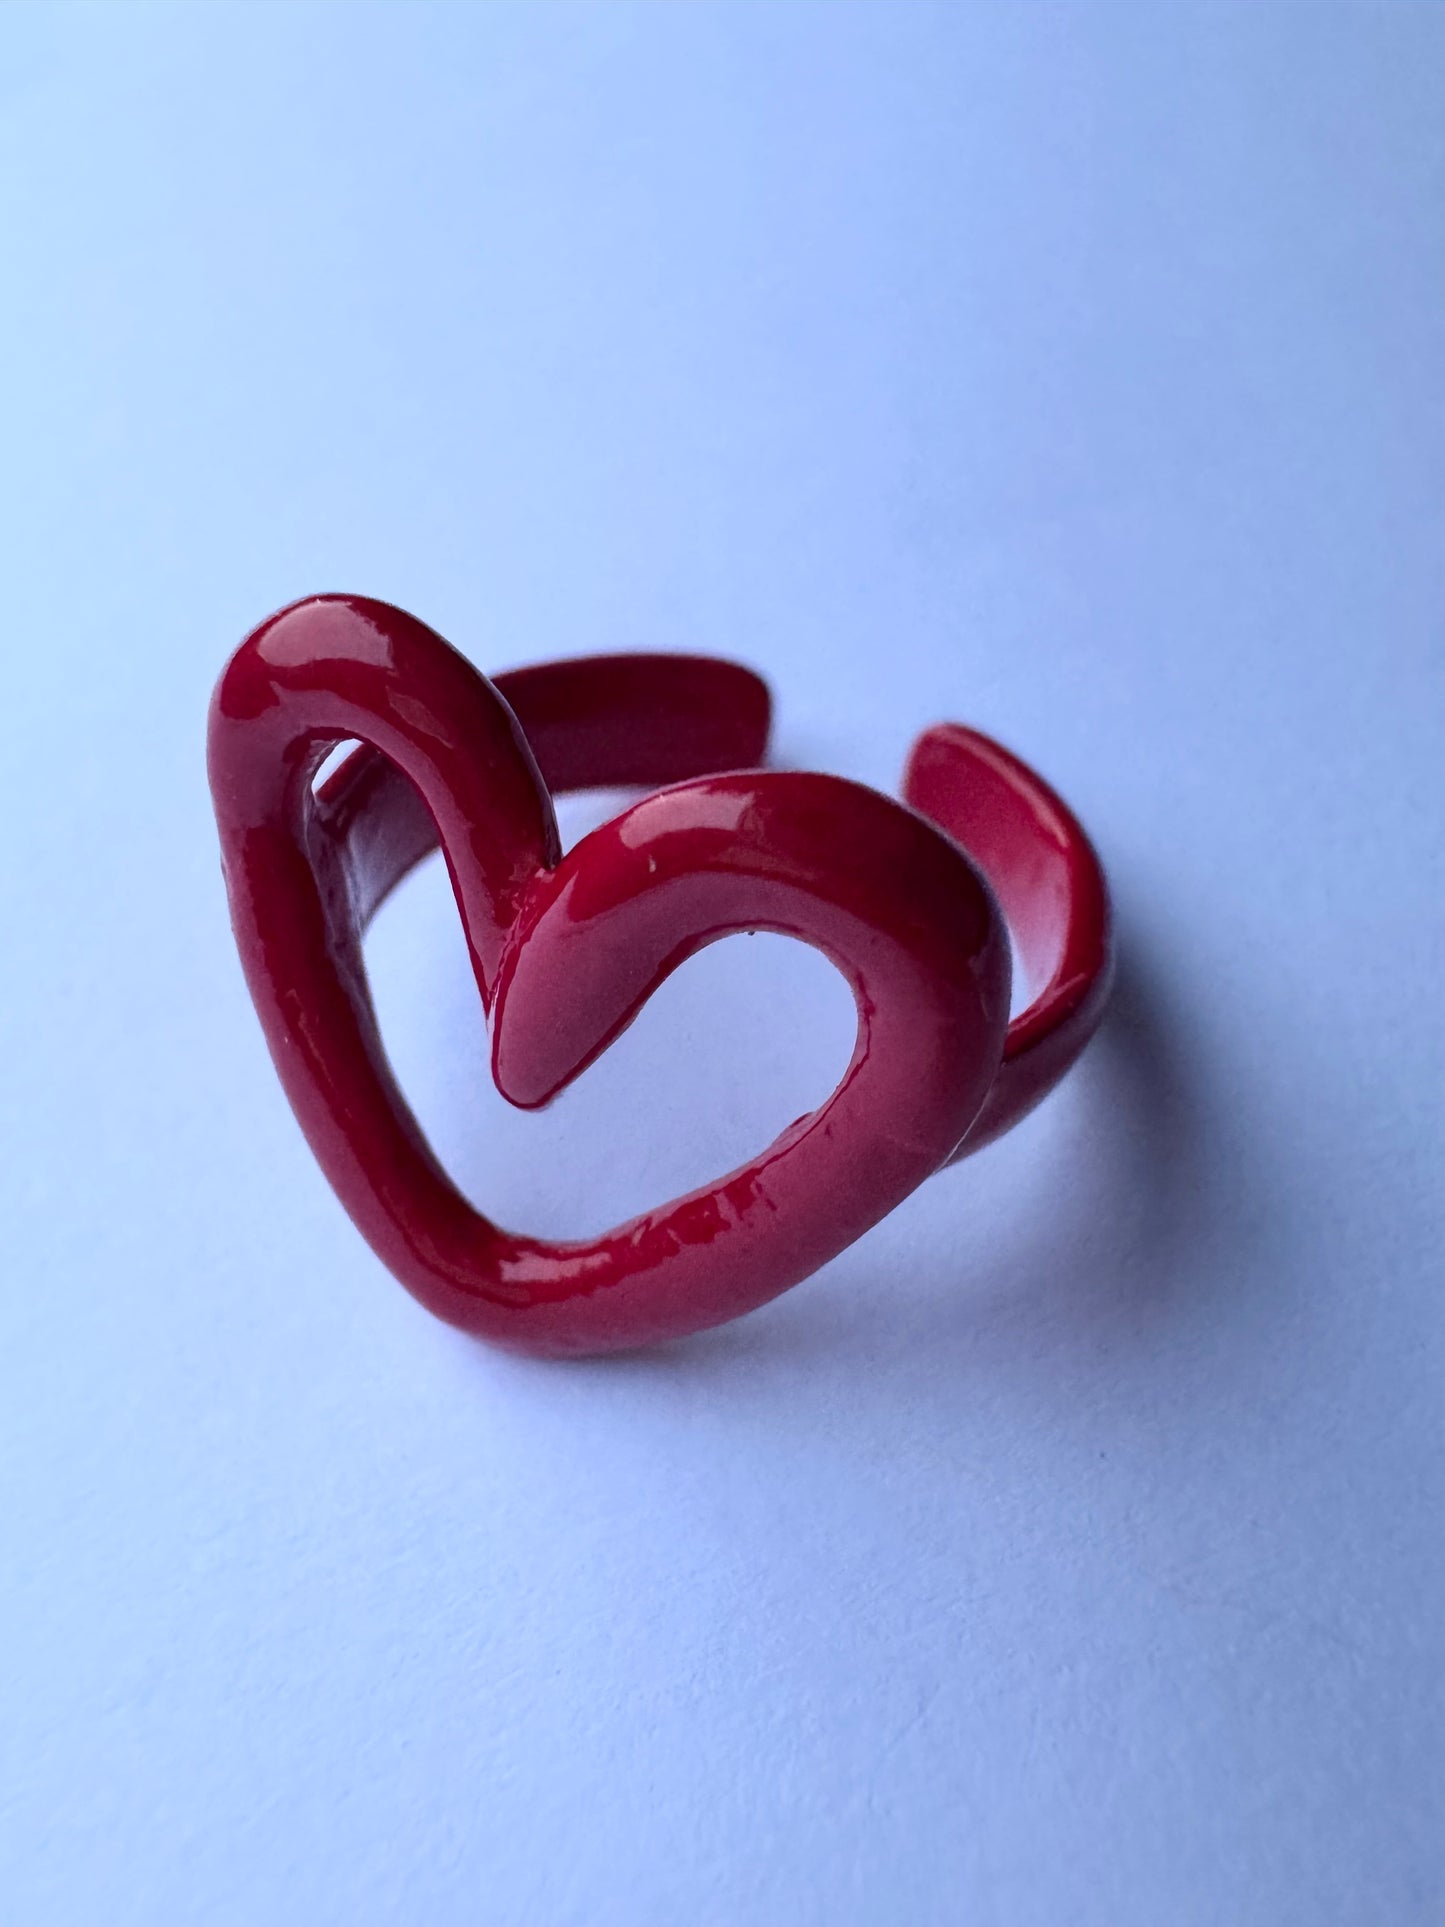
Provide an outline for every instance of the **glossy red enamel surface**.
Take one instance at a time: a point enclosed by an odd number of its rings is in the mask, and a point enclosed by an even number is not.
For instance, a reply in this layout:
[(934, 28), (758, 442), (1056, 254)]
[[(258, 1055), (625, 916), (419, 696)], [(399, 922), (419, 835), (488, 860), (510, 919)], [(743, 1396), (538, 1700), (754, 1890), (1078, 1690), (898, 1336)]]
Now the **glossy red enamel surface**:
[(980, 1115), (956, 1155), (965, 1156), (1001, 1135), (1035, 1106), (1069, 1069), (1099, 1025), (1112, 977), (1112, 921), (1104, 874), (1086, 834), (1067, 806), (1029, 767), (991, 739), (961, 725), (943, 723), (922, 734), (910, 754), (903, 781), (904, 798), (966, 848), (992, 884), (1013, 941), (1016, 965), (1032, 994), (1007, 1031), (1001, 1067)]
[[(313, 1151), (371, 1246), (424, 1304), (461, 1327), (524, 1350), (575, 1354), (645, 1344), (730, 1319), (790, 1287), (853, 1241), (940, 1166), (1008, 1126), (1063, 1072), (1097, 1021), (1109, 974), (1107, 905), (1096, 861), (1068, 811), (1025, 767), (983, 738), (945, 726), (922, 739), (909, 770), (909, 808), (840, 777), (760, 769), (770, 720), (766, 687), (743, 667), (700, 657), (594, 657), (486, 678), (415, 618), (365, 598), (319, 597), (286, 609), (252, 633), (224, 671), (211, 706), (209, 762), (235, 937), (275, 1064)], [(494, 1077), (521, 1106), (542, 1105), (598, 1056), (672, 970), (704, 944), (737, 930), (777, 930), (818, 946), (850, 980), (860, 1013), (855, 1053), (836, 1091), (745, 1166), (596, 1240), (554, 1243), (507, 1232), (472, 1208), (443, 1172), (394, 1082), (376, 1026), (361, 956), (364, 924), (396, 880), (440, 841), (492, 1033)], [(560, 856), (550, 793), (576, 787), (664, 785)], [(1000, 901), (1041, 995), (1009, 1026), (1009, 943)], [(352, 736), (363, 743), (317, 791), (313, 778), (331, 748)]]

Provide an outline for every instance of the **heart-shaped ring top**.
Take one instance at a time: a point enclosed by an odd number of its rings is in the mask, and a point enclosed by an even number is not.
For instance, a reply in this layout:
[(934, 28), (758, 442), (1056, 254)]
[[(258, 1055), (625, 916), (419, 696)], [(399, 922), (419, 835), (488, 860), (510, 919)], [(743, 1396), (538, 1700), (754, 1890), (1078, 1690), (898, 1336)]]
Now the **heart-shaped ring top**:
[[(950, 724), (926, 733), (911, 756), (903, 805), (837, 776), (760, 769), (770, 723), (767, 688), (738, 664), (688, 656), (595, 656), (486, 679), (440, 637), (403, 611), (369, 599), (325, 595), (290, 606), (252, 632), (223, 671), (210, 709), (209, 764), (232, 920), (246, 977), (281, 1080), (319, 1163), (371, 1246), (424, 1305), (461, 1327), (531, 1353), (585, 1353), (649, 1343), (731, 1319), (789, 1288), (857, 1238), (934, 1171), (1009, 1127), (1064, 1073), (1099, 1021), (1111, 967), (1108, 904), (1099, 864), (1072, 814), (1032, 772), (988, 739)], [(362, 931), (386, 892), (438, 842), (447, 862), (492, 1039), (493, 1074), (504, 1095), (525, 1108), (544, 1105), (612, 1041), (671, 972), (702, 945), (735, 931), (777, 930), (818, 946), (850, 980), (860, 1015), (854, 1056), (833, 1094), (741, 1169), (590, 1241), (549, 1242), (505, 1232), (469, 1205), (440, 1166), (396, 1085), (381, 1042), (363, 968)], [(665, 785), (560, 854), (551, 795), (570, 788)], [(1010, 1025), (1010, 930), (1038, 994)], [(362, 744), (324, 784), (313, 781), (330, 750), (352, 737)]]

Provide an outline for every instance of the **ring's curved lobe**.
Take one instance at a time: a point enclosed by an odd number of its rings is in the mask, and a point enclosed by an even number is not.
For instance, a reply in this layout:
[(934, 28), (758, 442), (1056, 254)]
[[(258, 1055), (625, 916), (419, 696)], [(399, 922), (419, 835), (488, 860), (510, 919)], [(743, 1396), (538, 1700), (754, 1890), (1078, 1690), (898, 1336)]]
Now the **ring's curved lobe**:
[[(960, 847), (917, 813), (840, 778), (736, 769), (761, 757), (767, 729), (767, 692), (747, 670), (698, 658), (606, 658), (521, 672), (492, 686), (430, 630), (392, 607), (358, 598), (320, 597), (280, 612), (244, 642), (220, 680), (210, 714), (209, 763), (234, 927), (244, 967), (281, 1078), (318, 1160), (372, 1247), (426, 1305), (461, 1326), (526, 1350), (577, 1353), (645, 1343), (729, 1319), (789, 1287), (861, 1234), (955, 1151), (984, 1105), (1002, 1057), (1008, 1009), (1009, 946), (991, 894)], [(436, 840), (444, 850), (493, 1038), (497, 1079), (518, 1102), (540, 1103), (600, 1051), (665, 976), (700, 945), (738, 929), (778, 929), (820, 946), (852, 982), (859, 1009), (858, 1046), (834, 1095), (739, 1171), (592, 1241), (551, 1243), (510, 1235), (473, 1210), (442, 1171), (396, 1086), (382, 1048), (361, 962), (361, 928), (385, 890)], [(560, 858), (548, 786), (670, 781)], [(317, 793), (313, 779), (330, 748), (353, 736), (364, 744)]]
[(957, 724), (942, 724), (923, 733), (910, 754), (903, 781), (904, 798), (963, 846), (986, 875), (1002, 908), (1031, 999), (1008, 1027), (1001, 1068), (978, 1119), (955, 1155), (962, 1157), (996, 1139), (1029, 1112), (1069, 1069), (1099, 1025), (1114, 971), (1112, 917), (1103, 869), (1082, 826), (1057, 794), (1026, 764), (986, 736)]

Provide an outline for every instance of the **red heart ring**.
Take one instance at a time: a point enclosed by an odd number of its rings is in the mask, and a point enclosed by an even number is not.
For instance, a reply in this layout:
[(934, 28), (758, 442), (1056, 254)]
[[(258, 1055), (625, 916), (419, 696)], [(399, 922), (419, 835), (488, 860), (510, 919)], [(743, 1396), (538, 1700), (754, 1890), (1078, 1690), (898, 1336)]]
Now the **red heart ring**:
[[(1111, 920), (1101, 866), (1075, 817), (1034, 772), (985, 736), (951, 723), (926, 731), (909, 757), (902, 804), (834, 775), (762, 769), (771, 713), (766, 685), (736, 663), (687, 655), (598, 656), (532, 667), (487, 680), (437, 634), (400, 609), (362, 597), (326, 596), (299, 601), (257, 627), (227, 663), (210, 706), (209, 768), (234, 932), (248, 983), (281, 1081), (318, 1162), (371, 1247), (425, 1306), (460, 1327), (528, 1353), (577, 1354), (640, 1346), (730, 1320), (788, 1289), (859, 1237), (934, 1172), (1010, 1128), (1061, 1078), (1098, 1025), (1111, 977)], [(443, 1170), (397, 1086), (382, 1045), (364, 971), (362, 933), (386, 893), (438, 842), (447, 864), (491, 1034), (493, 1075), (502, 1094), (525, 1109), (544, 1106), (610, 1044), (675, 968), (707, 942), (741, 930), (784, 932), (822, 949), (852, 984), (860, 1017), (855, 1051), (838, 1088), (744, 1167), (590, 1241), (548, 1242), (504, 1231), (470, 1206)], [(551, 794), (571, 789), (663, 785), (561, 854)], [(1036, 995), (1010, 1024), (1011, 937)], [(361, 743), (322, 784), (314, 780), (331, 750), (353, 737)]]

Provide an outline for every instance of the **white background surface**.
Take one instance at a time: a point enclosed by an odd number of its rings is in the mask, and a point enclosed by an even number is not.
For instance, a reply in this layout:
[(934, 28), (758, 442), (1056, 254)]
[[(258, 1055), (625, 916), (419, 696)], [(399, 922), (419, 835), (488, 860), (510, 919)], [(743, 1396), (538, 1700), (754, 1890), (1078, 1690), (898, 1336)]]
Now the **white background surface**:
[[(739, 5), (5, 9), (0, 27), (3, 434), (3, 1218), (0, 1914), (19, 1927), (290, 1922), (765, 1927), (1391, 1927), (1437, 1920), (1442, 1873), (1442, 921), (1445, 11), (1421, 7)], [(586, 649), (687, 647), (742, 655), (774, 680), (784, 755), (890, 785), (915, 730), (950, 715), (995, 731), (1058, 782), (1096, 834), (1118, 890), (1123, 957), (1117, 1009), (1084, 1066), (1011, 1140), (934, 1184), (808, 1285), (736, 1327), (645, 1357), (563, 1368), (500, 1357), (430, 1321), (378, 1267), (314, 1169), (271, 1072), (230, 945), (202, 770), (203, 706), (227, 650), (269, 608), (326, 587), (406, 604), (489, 668)], [(374, 949), (387, 1030), (423, 1117), (476, 1194), (528, 1229), (587, 1229), (721, 1167), (823, 1093), (847, 1052), (847, 994), (811, 954), (738, 939), (687, 967), (610, 1056), (544, 1120), (510, 1114), (485, 1086), (479, 1018), (442, 879), (425, 872), (381, 922)]]

